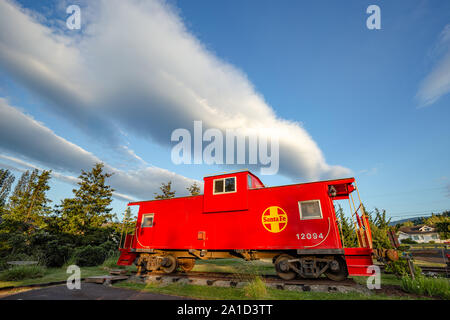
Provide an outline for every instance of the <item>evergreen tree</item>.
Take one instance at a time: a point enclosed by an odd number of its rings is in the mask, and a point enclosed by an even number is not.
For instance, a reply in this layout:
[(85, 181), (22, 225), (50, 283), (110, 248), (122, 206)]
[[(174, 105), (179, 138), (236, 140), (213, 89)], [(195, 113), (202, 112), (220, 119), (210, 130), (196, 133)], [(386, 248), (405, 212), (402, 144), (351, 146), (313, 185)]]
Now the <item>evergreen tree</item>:
[(171, 186), (172, 182), (170, 180), (167, 184), (163, 183), (162, 182), (162, 186), (160, 188), (162, 192), (161, 196), (155, 193), (155, 199), (167, 199), (174, 198), (175, 196), (175, 191), (171, 191)]
[(125, 212), (123, 230), (126, 234), (127, 233), (133, 232), (136, 225), (136, 217), (132, 215), (132, 213), (130, 207), (127, 207), (126, 211)]
[(108, 207), (112, 201), (112, 194), (114, 190), (110, 186), (106, 184), (106, 179), (112, 176), (112, 174), (103, 172), (103, 163), (98, 163), (88, 172), (83, 170), (79, 178), (81, 182), (78, 182), (79, 188), (72, 190), (74, 194), (74, 198), (65, 198), (58, 207), (58, 212), (61, 216), (62, 220), (62, 231), (72, 234), (85, 234), (88, 230), (102, 227), (103, 225), (112, 221), (114, 215), (110, 213), (112, 209)]
[(374, 249), (388, 249), (392, 248), (392, 246), (388, 236), (388, 231), (390, 230), (389, 223), (390, 219), (386, 221), (386, 214), (384, 209), (381, 214), (378, 208), (375, 208), (375, 213), (376, 217), (374, 219), (372, 212), (367, 211), (364, 207), (364, 211), (365, 211), (369, 219), (369, 223), (371, 230), (373, 246)]
[(17, 196), (26, 189), (25, 188), (30, 176), (30, 172), (29, 171), (25, 171), (21, 176), (15, 187), (12, 195), (10, 197)]
[(195, 181), (190, 187), (186, 188), (190, 193), (193, 196), (200, 195), (200, 188)]
[(391, 220), (391, 218), (387, 219), (386, 216), (386, 210), (382, 210), (380, 213), (380, 210), (377, 208), (375, 208), (375, 216), (374, 223), (378, 228), (383, 229), (389, 229), (389, 224)]
[(350, 218), (345, 217), (344, 212), (340, 204), (337, 211), (337, 215), (339, 219), (342, 240), (345, 247), (357, 247), (358, 245), (356, 232), (354, 227), (352, 223), (349, 219)]
[(5, 206), (7, 198), (11, 189), (12, 183), (13, 183), (15, 179), (14, 175), (8, 170), (6, 169), (0, 169), (0, 214), (2, 209)]
[(5, 218), (21, 224), (27, 228), (40, 228), (45, 227), (45, 223), (44, 219), (51, 211), (50, 207), (47, 205), (52, 201), (48, 199), (46, 194), (50, 187), (48, 183), (51, 177), (51, 171), (44, 170), (39, 175), (39, 170), (36, 169), (31, 172), (27, 171), (23, 173), (14, 191), (9, 200), (8, 207), (8, 214)]

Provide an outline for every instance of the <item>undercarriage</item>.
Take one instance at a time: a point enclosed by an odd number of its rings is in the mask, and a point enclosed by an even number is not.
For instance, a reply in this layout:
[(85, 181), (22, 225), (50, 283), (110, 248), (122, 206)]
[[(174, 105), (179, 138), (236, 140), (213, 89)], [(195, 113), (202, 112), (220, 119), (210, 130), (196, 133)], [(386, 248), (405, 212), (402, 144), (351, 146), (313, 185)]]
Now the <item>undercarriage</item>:
[(144, 252), (136, 252), (137, 256), (134, 262), (138, 269), (138, 274), (144, 274), (149, 272), (161, 270), (166, 273), (183, 272), (188, 272), (192, 270), (195, 265), (196, 260), (228, 259), (232, 258), (243, 259), (248, 261), (264, 259), (271, 259), (274, 265), (275, 270), (278, 276), (285, 280), (292, 280), (296, 278), (305, 278), (310, 279), (319, 278), (322, 274), (334, 281), (341, 281), (347, 278), (348, 274), (346, 263), (343, 255), (340, 250), (329, 250), (319, 251), (317, 255), (313, 252), (301, 252), (304, 250), (267, 251), (247, 250), (216, 251), (198, 250), (161, 250), (151, 249)]

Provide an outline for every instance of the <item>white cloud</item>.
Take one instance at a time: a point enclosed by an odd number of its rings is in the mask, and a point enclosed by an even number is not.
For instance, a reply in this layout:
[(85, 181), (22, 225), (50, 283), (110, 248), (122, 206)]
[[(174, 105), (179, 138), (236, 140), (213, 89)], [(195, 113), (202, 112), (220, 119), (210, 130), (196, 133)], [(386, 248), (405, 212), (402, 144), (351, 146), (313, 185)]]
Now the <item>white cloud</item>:
[(15, 5), (4, 1), (0, 1), (0, 28), (13, 30), (0, 33), (0, 64), (18, 81), (48, 101), (61, 114), (73, 120), (78, 126), (111, 144), (119, 144), (116, 132), (127, 130), (163, 145), (170, 145), (170, 133), (177, 128), (191, 128), (193, 120), (202, 120), (205, 128), (233, 129), (240, 128), (272, 128), (278, 132), (280, 139), (280, 173), (294, 179), (314, 180), (324, 178), (343, 177), (351, 172), (346, 168), (327, 164), (321, 150), (299, 123), (278, 118), (271, 107), (255, 89), (243, 72), (223, 61), (210, 52), (186, 28), (181, 19), (170, 6), (161, 1), (139, 1), (98, 0), (89, 2), (83, 14), (90, 18), (88, 24), (82, 24), (83, 32), (72, 39), (59, 31), (46, 27), (28, 16)]
[(425, 107), (434, 103), (442, 97), (450, 92), (450, 24), (448, 24), (440, 34), (440, 38), (433, 54), (440, 57), (431, 71), (421, 83), (416, 96), (419, 101), (419, 107)]
[[(14, 154), (16, 157), (0, 154), (0, 158), (13, 162), (22, 167), (42, 170), (42, 168), (18, 157), (23, 157), (31, 161), (35, 161), (47, 168), (53, 169), (52, 176), (60, 180), (74, 184), (78, 182), (78, 178), (65, 173), (69, 172), (79, 176), (82, 169), (89, 170), (96, 162), (103, 162), (99, 158), (76, 145), (60, 137), (45, 126), (8, 104), (6, 100), (0, 98), (0, 150)], [(172, 181), (174, 189), (178, 195), (186, 195), (188, 186), (195, 182), (201, 184), (200, 181), (190, 179), (164, 169), (153, 167), (147, 167), (140, 169), (126, 172), (105, 164), (105, 170), (114, 174), (110, 179), (111, 186), (115, 189), (114, 196), (119, 199), (129, 201), (138, 199), (145, 200), (152, 199), (155, 193), (159, 193), (159, 187), (162, 182)]]
[(94, 162), (101, 162), (97, 157), (76, 145), (58, 136), (52, 131), (42, 124), (13, 107), (9, 105), (5, 99), (0, 98), (0, 148), (9, 151), (13, 151), (17, 154), (25, 155), (27, 158), (32, 159), (57, 170), (65, 170), (73, 172), (79, 172), (81, 168), (89, 168)]

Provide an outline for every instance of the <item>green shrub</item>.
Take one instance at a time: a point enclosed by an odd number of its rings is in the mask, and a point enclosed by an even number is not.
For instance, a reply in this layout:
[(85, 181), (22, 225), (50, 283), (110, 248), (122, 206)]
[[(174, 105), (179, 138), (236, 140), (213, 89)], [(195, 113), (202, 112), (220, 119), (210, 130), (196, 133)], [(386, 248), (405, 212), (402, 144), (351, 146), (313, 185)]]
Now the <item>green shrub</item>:
[(72, 248), (62, 243), (57, 240), (51, 240), (44, 249), (41, 249), (42, 255), (42, 262), (48, 267), (62, 267), (69, 258), (72, 252)]
[(24, 253), (14, 253), (16, 254), (11, 254), (1, 259), (0, 260), (0, 271), (8, 269), (12, 266), (6, 262), (15, 261), (39, 261), (38, 257), (34, 256), (31, 256)]
[(126, 266), (121, 266), (117, 265), (117, 264), (120, 254), (116, 253), (117, 254), (109, 255), (103, 263), (102, 266), (105, 267), (112, 269), (124, 269), (125, 267)]
[(9, 266), (8, 265), (6, 260), (4, 259), (0, 259), (0, 271), (2, 271), (8, 269)]
[[(410, 272), (407, 259), (401, 258), (398, 259), (400, 260), (390, 262), (386, 264), (385, 270), (386, 272), (395, 274), (399, 278), (410, 274)], [(421, 270), (418, 266), (414, 266), (414, 273), (415, 275), (419, 275), (421, 274)]]
[(405, 244), (416, 244), (419, 243), (411, 239), (407, 238), (400, 241), (402, 242), (400, 243)]
[(107, 241), (106, 241), (100, 245), (105, 251), (106, 252), (108, 257), (113, 256), (117, 256), (117, 260), (119, 255), (118, 246), (115, 242), (109, 240)]
[(30, 238), (30, 245), (35, 253), (39, 258), (40, 263), (41, 263), (48, 267), (62, 267), (72, 254), (72, 243), (60, 235), (51, 234), (45, 231), (40, 231), (33, 234)]
[(426, 295), (432, 297), (436, 297), (444, 299), (450, 299), (450, 280), (443, 278), (432, 278), (421, 276), (417, 277), (413, 280), (409, 276), (405, 276), (402, 278), (402, 282), (401, 286), (404, 291), (421, 295)]
[(44, 276), (46, 272), (46, 268), (42, 266), (36, 265), (22, 265), (18, 266), (15, 266), (10, 269), (5, 270), (0, 273), (0, 281), (15, 281), (25, 279), (31, 279), (38, 278)]
[(107, 255), (105, 249), (99, 246), (92, 246), (88, 245), (88, 246), (77, 248), (74, 253), (73, 260), (75, 264), (81, 267), (86, 266), (95, 266), (100, 265), (104, 262)]
[(267, 295), (267, 289), (266, 285), (262, 279), (260, 278), (262, 277), (257, 276), (244, 287), (245, 296), (256, 299), (260, 299), (266, 297)]
[(81, 242), (78, 244), (81, 246), (91, 245), (92, 246), (102, 246), (109, 251), (109, 250), (113, 249), (117, 249), (120, 238), (120, 234), (115, 229), (110, 227), (104, 228), (89, 228), (86, 232), (81, 238)]

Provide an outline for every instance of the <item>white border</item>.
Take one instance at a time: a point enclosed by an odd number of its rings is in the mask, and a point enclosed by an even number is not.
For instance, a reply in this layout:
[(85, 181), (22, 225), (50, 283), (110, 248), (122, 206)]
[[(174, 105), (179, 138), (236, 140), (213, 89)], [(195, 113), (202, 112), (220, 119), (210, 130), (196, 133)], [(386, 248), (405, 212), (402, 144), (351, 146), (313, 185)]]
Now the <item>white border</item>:
[[(300, 220), (308, 220), (319, 219), (323, 219), (323, 215), (321, 207), (321, 203), (319, 199), (315, 199), (317, 200), (298, 201), (299, 212), (300, 216)], [(312, 202), (319, 202), (320, 216), (321, 217), (309, 217), (303, 218), (302, 216), (301, 203), (309, 203)]]

